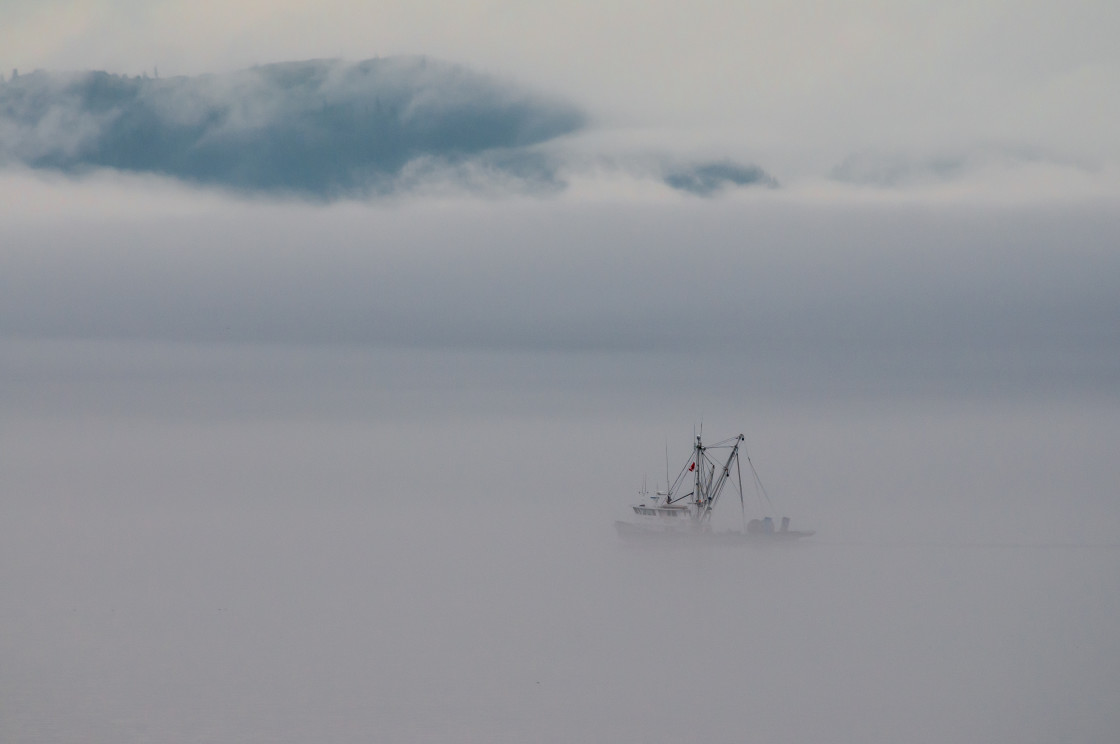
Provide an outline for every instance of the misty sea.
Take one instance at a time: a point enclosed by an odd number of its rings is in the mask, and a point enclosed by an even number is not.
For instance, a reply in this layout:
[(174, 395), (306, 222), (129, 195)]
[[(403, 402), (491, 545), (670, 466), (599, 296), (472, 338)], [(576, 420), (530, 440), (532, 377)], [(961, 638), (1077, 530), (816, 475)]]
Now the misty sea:
[[(448, 742), (952, 742), (1105, 741), (1120, 725), (1113, 694), (1120, 682), (1120, 554), (1114, 498), (1117, 420), (1107, 399), (965, 401), (854, 397), (838, 403), (706, 396), (705, 431), (747, 434), (747, 447), (777, 509), (818, 534), (797, 544), (637, 546), (619, 541), (611, 523), (625, 517), (644, 476), (656, 481), (668, 442), (673, 459), (688, 455), (693, 397), (662, 390), (660, 411), (645, 409), (648, 391), (630, 384), (632, 366), (653, 361), (610, 353), (569, 360), (562, 376), (553, 355), (328, 349), (186, 347), (151, 343), (7, 343), (0, 537), (0, 739), (6, 742)], [(736, 527), (738, 499), (729, 502), (721, 527)], [(600, 381), (594, 391), (580, 382), (581, 373)], [(747, 509), (762, 505), (748, 488)]]

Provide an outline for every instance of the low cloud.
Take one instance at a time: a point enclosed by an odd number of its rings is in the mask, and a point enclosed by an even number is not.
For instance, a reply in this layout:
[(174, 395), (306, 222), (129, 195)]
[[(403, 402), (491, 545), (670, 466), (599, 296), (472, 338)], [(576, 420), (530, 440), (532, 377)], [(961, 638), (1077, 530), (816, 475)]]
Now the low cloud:
[(394, 57), (353, 64), (331, 59), (266, 65), (227, 75), (167, 78), (119, 76), (103, 72), (62, 73), (34, 72), (0, 84), (0, 162), (78, 173), (97, 168), (159, 174), (199, 184), (220, 186), (248, 192), (284, 193), (323, 198), (394, 191), (421, 172), (462, 179), (485, 172), (540, 188), (556, 186), (557, 167), (533, 147), (584, 127), (585, 117), (577, 108), (451, 64), (420, 57)]
[(673, 168), (664, 177), (665, 183), (675, 189), (701, 196), (709, 196), (733, 187), (760, 185), (774, 188), (778, 186), (778, 181), (756, 165), (744, 165), (728, 160), (712, 162), (704, 162)]
[(426, 57), (391, 57), (355, 63), (328, 60), (276, 63), (224, 75), (166, 78), (116, 75), (105, 72), (56, 73), (39, 71), (0, 81), (0, 163), (77, 175), (100, 169), (163, 176), (203, 186), (224, 188), (250, 194), (295, 196), (317, 200), (440, 191), (541, 194), (563, 190), (568, 179), (606, 170), (708, 198), (743, 186), (777, 187), (778, 181), (760, 167), (728, 158), (688, 159), (665, 147), (637, 155), (618, 145), (587, 154), (568, 135), (587, 132), (587, 116), (574, 105), (518, 88), (514, 84)]

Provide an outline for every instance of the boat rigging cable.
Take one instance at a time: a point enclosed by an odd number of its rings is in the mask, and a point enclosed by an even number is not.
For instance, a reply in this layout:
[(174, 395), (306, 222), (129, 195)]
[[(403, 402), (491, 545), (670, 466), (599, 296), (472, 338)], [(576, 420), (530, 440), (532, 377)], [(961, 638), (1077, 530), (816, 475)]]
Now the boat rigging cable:
[(752, 471), (756, 485), (756, 493), (761, 495), (759, 501), (761, 506), (762, 497), (764, 497), (767, 504), (769, 507), (771, 513), (775, 510), (766, 490), (761, 481), (750, 457), (749, 452), (744, 445), (744, 453)]
[[(747, 527), (747, 522), (745, 512), (745, 506), (742, 485), (741, 469), (740, 458), (736, 457), (736, 462), (739, 490), (739, 494), (741, 505), (741, 515), (743, 530), (746, 531)], [(746, 452), (746, 448), (744, 446), (744, 452)]]

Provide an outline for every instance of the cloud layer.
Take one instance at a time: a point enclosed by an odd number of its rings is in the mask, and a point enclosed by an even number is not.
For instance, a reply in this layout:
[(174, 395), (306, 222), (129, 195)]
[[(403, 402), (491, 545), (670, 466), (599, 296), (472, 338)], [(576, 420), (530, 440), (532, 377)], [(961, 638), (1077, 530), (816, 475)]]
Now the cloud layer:
[(201, 184), (215, 184), (249, 191), (284, 192), (325, 197), (385, 190), (409, 168), (422, 170), (474, 159), (486, 167), (523, 180), (547, 183), (555, 177), (555, 171), (532, 146), (583, 127), (584, 115), (570, 104), (544, 98), (454, 65), (421, 57), (398, 57), (351, 64), (331, 59), (266, 65), (233, 74), (163, 79), (114, 75), (103, 72), (56, 74), (41, 72), (16, 77), (0, 86), (0, 159), (71, 172), (100, 167), (163, 174)]

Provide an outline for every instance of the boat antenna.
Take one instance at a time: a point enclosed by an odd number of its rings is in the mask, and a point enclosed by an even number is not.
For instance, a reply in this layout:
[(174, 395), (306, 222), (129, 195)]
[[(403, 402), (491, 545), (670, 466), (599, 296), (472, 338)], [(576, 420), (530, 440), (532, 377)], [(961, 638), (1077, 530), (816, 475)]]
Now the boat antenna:
[(672, 504), (672, 485), (669, 479), (669, 453), (668, 436), (666, 435), (665, 447), (666, 463), (666, 482), (667, 486), (666, 497), (666, 504)]

